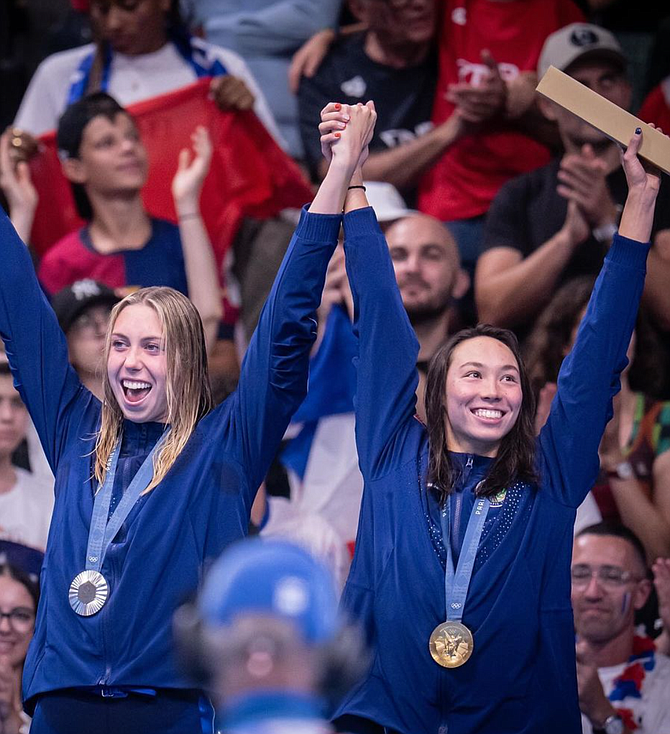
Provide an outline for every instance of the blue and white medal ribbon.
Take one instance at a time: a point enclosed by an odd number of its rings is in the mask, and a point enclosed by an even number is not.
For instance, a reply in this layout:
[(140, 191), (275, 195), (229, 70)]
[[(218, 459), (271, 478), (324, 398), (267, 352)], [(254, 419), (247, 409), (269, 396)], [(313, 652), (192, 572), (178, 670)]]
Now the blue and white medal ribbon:
[(69, 604), (79, 616), (90, 616), (100, 611), (108, 599), (110, 591), (108, 583), (100, 571), (107, 549), (130, 513), (133, 507), (150, 482), (153, 476), (153, 457), (162, 442), (162, 436), (145, 459), (125, 492), (116, 509), (109, 519), (109, 514), (120, 449), (120, 439), (113, 450), (103, 484), (96, 493), (88, 538), (85, 569), (74, 578), (69, 587)]
[(471, 657), (474, 647), (474, 641), (471, 631), (461, 622), (476, 556), (484, 525), (490, 506), (490, 501), (486, 498), (476, 498), (468, 523), (461, 553), (455, 570), (450, 539), (450, 524), (449, 519), (450, 497), (441, 514), (442, 534), (447, 553), (445, 579), (446, 621), (434, 628), (429, 641), (429, 651), (434, 660), (443, 667), (450, 668), (460, 667)]

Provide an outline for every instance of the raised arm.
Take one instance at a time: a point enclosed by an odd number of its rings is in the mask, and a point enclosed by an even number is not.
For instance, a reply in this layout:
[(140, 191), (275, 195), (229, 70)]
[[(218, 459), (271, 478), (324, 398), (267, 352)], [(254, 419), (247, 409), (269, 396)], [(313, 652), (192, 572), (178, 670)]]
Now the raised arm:
[(52, 470), (56, 467), (64, 443), (62, 425), (65, 413), (69, 411), (77, 394), (84, 391), (74, 370), (70, 367), (65, 337), (38, 283), (27, 247), (23, 244), (6, 215), (0, 211), (0, 254), (2, 261), (0, 268), (0, 335), (3, 339), (16, 386), (31, 415)]
[[(324, 285), (327, 266), (336, 246), (342, 219), (342, 210), (348, 186), (363, 146), (359, 143), (357, 153), (354, 145), (331, 160), (328, 172), (309, 208), (302, 211), (299, 223), (280, 268), (243, 361), (238, 389), (229, 399), (233, 401), (231, 416), (235, 450), (248, 475), (250, 492), (255, 492), (265, 475), (291, 417), (306, 395), (309, 357), (317, 332), (316, 315)], [(367, 133), (361, 129), (359, 137)]]
[[(344, 224), (346, 265), (354, 303), (354, 330), (359, 340), (357, 360), (356, 430), (360, 465), (365, 477), (379, 476), (387, 471), (392, 457), (399, 455), (392, 450), (402, 430), (415, 413), (417, 378), (416, 366), (418, 343), (403, 306), (387, 244), (365, 195), (361, 170), (365, 160), (365, 150), (352, 177), (350, 189), (346, 198)], [(338, 110), (329, 105), (324, 111), (322, 129), (322, 142), (332, 144), (333, 156), (345, 142), (355, 116), (367, 114), (365, 108), (343, 106)], [(343, 123), (347, 126), (339, 139), (334, 137), (338, 131), (335, 125)]]
[(572, 351), (564, 361), (558, 379), (558, 389), (548, 420), (540, 434), (540, 444), (543, 461), (540, 470), (549, 474), (549, 485), (561, 502), (574, 507), (579, 505), (598, 475), (598, 448), (607, 422), (612, 416), (612, 397), (620, 390), (619, 375), (627, 363), (626, 354), (634, 326), (644, 282), (646, 261), (660, 176), (656, 171), (646, 171), (637, 156), (641, 141), (641, 132), (636, 131), (622, 159), (629, 189), (619, 228), (596, 283)]
[(182, 149), (179, 156), (178, 169), (172, 183), (172, 191), (179, 224), (189, 296), (196, 307), (202, 319), (208, 353), (216, 341), (220, 321), (222, 314), (221, 291), (217, 267), (210, 239), (202, 219), (199, 200), (202, 187), (210, 166), (212, 147), (210, 139), (206, 129), (200, 125), (191, 136), (195, 155), (192, 159), (189, 149)]

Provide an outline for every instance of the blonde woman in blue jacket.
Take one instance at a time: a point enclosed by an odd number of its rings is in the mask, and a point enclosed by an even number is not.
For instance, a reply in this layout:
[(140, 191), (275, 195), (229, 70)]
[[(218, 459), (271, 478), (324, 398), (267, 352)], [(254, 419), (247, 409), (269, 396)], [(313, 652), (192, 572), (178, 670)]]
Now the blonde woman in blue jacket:
[(238, 389), (228, 400), (213, 409), (208, 380), (203, 329), (196, 310), (186, 297), (168, 288), (143, 288), (120, 302), (112, 312), (105, 353), (104, 396), (102, 403), (85, 389), (68, 363), (66, 340), (38, 285), (28, 253), (6, 217), (0, 217), (0, 329), (17, 387), (31, 414), (55, 477), (55, 507), (41, 577), (42, 590), (35, 631), (24, 669), (23, 694), (27, 711), (33, 715), (31, 734), (192, 734), (211, 728), (211, 706), (181, 673), (172, 654), (171, 619), (176, 608), (197, 586), (206, 567), (232, 541), (246, 534), (252, 502), (291, 416), (305, 396), (309, 353), (315, 337), (314, 314), (320, 300), (327, 264), (336, 245), (344, 200), (352, 173), (367, 148), (373, 120), (354, 116), (347, 141), (333, 158), (329, 172), (309, 208), (305, 209), (245, 357)]

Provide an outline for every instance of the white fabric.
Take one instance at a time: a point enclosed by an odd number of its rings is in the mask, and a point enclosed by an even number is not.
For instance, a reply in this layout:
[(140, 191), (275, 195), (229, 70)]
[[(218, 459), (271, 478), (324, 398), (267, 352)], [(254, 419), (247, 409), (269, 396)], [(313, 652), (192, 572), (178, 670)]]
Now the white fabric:
[(574, 531), (575, 535), (588, 526), (601, 522), (602, 516), (595, 499), (590, 491), (584, 500), (577, 510)]
[(359, 471), (354, 431), (355, 421), (353, 413), (325, 417), (320, 420), (313, 440), (303, 480), (289, 471), (291, 499), (269, 497), (270, 517), (261, 534), (265, 537), (284, 537), (302, 544), (330, 566), (340, 587), (344, 586), (350, 563), (349, 545), (355, 541), (363, 486), (362, 476)]
[[(628, 697), (616, 703), (616, 707), (630, 709), (633, 713), (634, 720), (639, 725), (634, 734), (670, 734), (670, 658), (656, 652), (656, 662), (654, 670), (647, 673), (642, 685), (642, 698)], [(598, 672), (605, 694), (609, 695), (613, 688), (614, 680), (625, 670), (626, 664), (601, 668)], [(592, 727), (587, 718), (582, 715), (582, 724), (583, 734), (592, 734)]]
[[(110, 71), (108, 91), (123, 107), (134, 103), (176, 90), (194, 82), (197, 78), (193, 69), (182, 57), (171, 42), (155, 52), (137, 56), (128, 56), (117, 53), (113, 55)], [(56, 128), (60, 116), (66, 107), (69, 89), (79, 74), (78, 69), (83, 59), (95, 51), (95, 45), (89, 44), (84, 46), (50, 55), (40, 64), (32, 78), (21, 103), (14, 124), (34, 135), (39, 135)], [(232, 51), (195, 39), (194, 43), (207, 57), (219, 59), (230, 75), (241, 78), (255, 97), (254, 111), (278, 143), (285, 147), (273, 116), (265, 99), (243, 59)]]
[(18, 467), (14, 467), (17, 475), (17, 481), (12, 489), (0, 495), (0, 539), (18, 543), (44, 551), (47, 539), (54, 501), (53, 484)]

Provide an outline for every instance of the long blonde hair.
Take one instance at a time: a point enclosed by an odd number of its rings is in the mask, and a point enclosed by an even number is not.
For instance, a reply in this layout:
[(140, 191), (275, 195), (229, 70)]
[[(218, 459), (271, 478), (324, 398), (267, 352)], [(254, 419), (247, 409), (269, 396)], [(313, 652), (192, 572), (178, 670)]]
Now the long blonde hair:
[[(134, 292), (115, 305), (111, 313), (105, 348), (105, 366), (108, 360), (115, 322), (122, 310), (132, 305), (140, 304), (150, 306), (156, 313), (162, 326), (167, 362), (166, 397), (169, 429), (153, 459), (153, 478), (144, 492), (148, 492), (160, 483), (174, 463), (189, 439), (198, 421), (212, 409), (213, 403), (208, 374), (205, 341), (201, 319), (196, 308), (188, 298), (172, 288), (164, 287), (147, 287)], [(99, 484), (103, 484), (111, 454), (122, 433), (123, 414), (111, 388), (107, 369), (103, 369), (103, 387), (104, 395), (101, 414), (101, 424), (96, 438), (94, 475)]]

